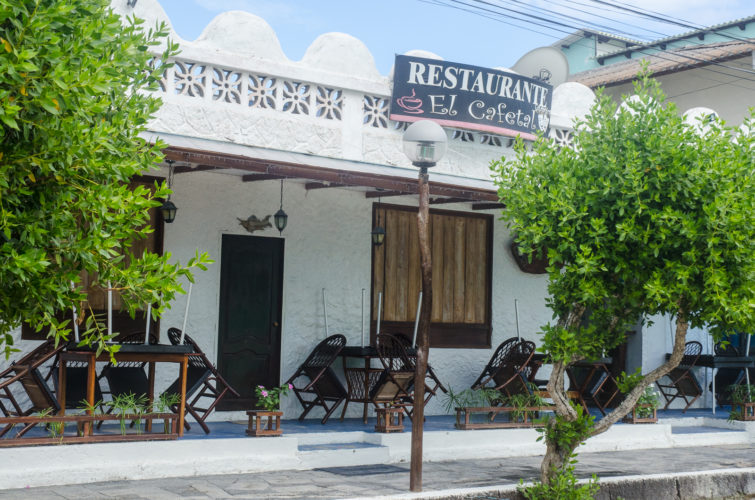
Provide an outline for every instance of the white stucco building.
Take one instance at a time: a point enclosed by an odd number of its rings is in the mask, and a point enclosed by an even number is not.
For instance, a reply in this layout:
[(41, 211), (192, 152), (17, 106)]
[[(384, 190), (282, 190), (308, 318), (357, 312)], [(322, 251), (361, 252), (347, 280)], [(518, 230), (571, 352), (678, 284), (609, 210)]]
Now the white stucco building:
[[(271, 246), (281, 256), (280, 313), (271, 312), (272, 334), (280, 343), (269, 359), (278, 366), (267, 367), (268, 373), (257, 380), (285, 381), (326, 332), (323, 289), (326, 294), (329, 333), (344, 333), (350, 346), (362, 343), (362, 289), (366, 289), (365, 343), (374, 332), (376, 323), (369, 318), (370, 304), (375, 318), (377, 303), (371, 232), (378, 198), (382, 206), (417, 207), (416, 171), (400, 149), (404, 125), (387, 119), (392, 76), (379, 74), (367, 46), (344, 33), (324, 34), (313, 42), (300, 62), (287, 60), (272, 29), (264, 20), (244, 12), (228, 12), (215, 18), (196, 41), (185, 41), (173, 34), (182, 49), (173, 67), (167, 70), (159, 95), (165, 102), (149, 130), (168, 144), (167, 158), (176, 161), (172, 201), (179, 207), (175, 222), (164, 227), (164, 250), (184, 262), (198, 249), (209, 252), (217, 262), (206, 272), (197, 274), (186, 328), (224, 372), (231, 369), (233, 336), (224, 313), (233, 299), (222, 291), (224, 280), (235, 274), (228, 250), (232, 237)], [(454, 348), (431, 348), (430, 361), (441, 379), (456, 389), (470, 386), (498, 343), (516, 334), (514, 300), (518, 300), (520, 335), (536, 341), (539, 327), (552, 317), (545, 305), (546, 276), (523, 273), (515, 263), (509, 250), (510, 234), (498, 219), (497, 194), (488, 169), (490, 161), (513, 154), (510, 137), (448, 129), (449, 147), (444, 159), (430, 172), (432, 209), (440, 208), (458, 223), (457, 215), (476, 217), (491, 229), (483, 251), (490, 253), (485, 271), (490, 277), (488, 307), (477, 320), (483, 331), (474, 342)], [(592, 102), (592, 90), (575, 82), (554, 89), (550, 134), (565, 142), (572, 119), (584, 113)], [(281, 235), (272, 227), (249, 234), (237, 221), (253, 214), (261, 218), (278, 210), (283, 178), (283, 204), (289, 223)], [(415, 317), (417, 292), (409, 289), (385, 292), (386, 301), (397, 296), (394, 314)], [(141, 0), (132, 13), (152, 23), (157, 19), (168, 21), (156, 0)], [(161, 322), (162, 328), (181, 325), (185, 297), (181, 297)], [(282, 407), (292, 416), (301, 411), (297, 401), (289, 396)], [(405, 218), (398, 209), (395, 225), (414, 224), (414, 217)], [(381, 212), (390, 240), (394, 221)], [(385, 304), (383, 320), (389, 325), (390, 306)], [(442, 411), (437, 401), (428, 408), (429, 413)], [(446, 324), (460, 323), (458, 317), (441, 319)], [(361, 408), (349, 406), (349, 415), (361, 414)]]
[[(166, 156), (175, 169), (172, 200), (179, 208), (175, 223), (161, 225), (162, 249), (184, 263), (199, 249), (216, 259), (207, 272), (197, 272), (185, 329), (245, 397), (245, 401), (225, 405), (228, 410), (247, 409), (255, 384), (276, 385), (286, 380), (327, 332), (345, 334), (349, 345), (368, 343), (375, 333), (379, 294), (385, 331), (405, 331), (413, 326), (417, 297), (412, 245), (417, 171), (402, 153), (401, 140), (405, 125), (387, 119), (393, 76), (379, 74), (369, 50), (361, 41), (342, 33), (326, 33), (315, 40), (299, 62), (287, 59), (271, 27), (262, 19), (244, 12), (227, 12), (215, 18), (196, 41), (185, 41), (171, 29), (171, 38), (179, 43), (182, 51), (165, 73), (158, 94), (165, 102), (149, 128), (148, 140), (160, 139), (168, 145)], [(448, 128), (448, 153), (430, 173), (431, 206), (437, 237), (432, 242), (436, 269), (430, 362), (442, 381), (457, 390), (470, 386), (498, 344), (516, 334), (538, 343), (540, 327), (552, 319), (545, 304), (547, 275), (522, 272), (510, 252), (511, 235), (498, 217), (502, 208), (489, 172), (490, 161), (513, 156), (511, 137)], [(572, 120), (587, 113), (595, 95), (584, 83), (568, 82), (553, 89), (549, 134), (558, 144), (569, 145)], [(117, 13), (145, 18), (148, 26), (160, 21), (171, 23), (156, 0), (140, 0), (133, 9), (124, 2), (113, 3)], [(289, 222), (281, 234), (271, 225), (250, 233), (238, 222), (254, 215), (261, 219), (283, 207)], [(182, 326), (186, 296), (181, 296), (161, 321), (161, 340), (169, 326)], [(369, 234), (378, 222), (386, 228), (386, 244), (374, 248)], [(286, 397), (281, 407), (292, 418), (302, 410), (294, 397)], [(629, 355), (628, 368), (651, 359)], [(426, 409), (430, 414), (443, 412), (437, 399)], [(150, 176), (168, 177), (168, 163)], [(350, 406), (348, 416), (361, 415), (361, 406)], [(166, 386), (175, 374), (161, 373), (161, 381)], [(414, 50), (411, 54), (438, 59), (434, 54)]]

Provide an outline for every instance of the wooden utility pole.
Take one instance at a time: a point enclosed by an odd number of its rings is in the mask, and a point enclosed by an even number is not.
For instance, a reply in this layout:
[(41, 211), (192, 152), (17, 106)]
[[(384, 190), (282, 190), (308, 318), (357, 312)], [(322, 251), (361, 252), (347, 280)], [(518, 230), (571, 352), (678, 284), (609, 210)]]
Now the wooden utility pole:
[(431, 318), (432, 300), (432, 264), (428, 231), (429, 219), (429, 189), (427, 167), (421, 167), (419, 175), (419, 194), (418, 229), (422, 283), (422, 299), (416, 346), (417, 351), (414, 384), (414, 397), (411, 441), (410, 490), (416, 492), (422, 491), (423, 434), (424, 414), (425, 380), (427, 370), (429, 347), (429, 327)]

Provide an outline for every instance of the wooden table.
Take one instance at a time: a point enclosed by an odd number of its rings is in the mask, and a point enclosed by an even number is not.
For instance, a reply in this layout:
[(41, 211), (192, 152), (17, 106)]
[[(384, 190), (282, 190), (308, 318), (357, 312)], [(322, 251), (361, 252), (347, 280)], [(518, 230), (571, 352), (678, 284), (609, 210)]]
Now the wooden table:
[[(149, 388), (148, 399), (151, 403), (154, 398), (155, 363), (162, 362), (179, 363), (180, 386), (178, 420), (178, 433), (179, 437), (183, 435), (185, 412), (186, 379), (188, 360), (189, 356), (193, 354), (190, 346), (123, 344), (119, 352), (114, 354), (116, 361), (129, 362), (143, 362), (148, 363), (148, 372)], [(87, 363), (87, 388), (86, 397), (91, 408), (94, 404), (96, 375), (95, 370), (97, 361), (110, 362), (110, 353), (104, 352), (97, 356), (96, 351), (79, 348), (74, 348), (60, 353), (58, 372), (58, 400), (63, 416), (66, 406), (66, 366), (68, 361), (82, 361)], [(151, 419), (147, 424), (147, 430), (151, 430)], [(87, 432), (91, 434), (92, 430), (91, 426), (87, 426)]]
[[(363, 403), (363, 423), (367, 423), (368, 408), (371, 401), (369, 397), (371, 391), (384, 370), (382, 366), (379, 368), (372, 368), (371, 363), (372, 359), (379, 357), (375, 346), (345, 346), (341, 351), (340, 355), (343, 360), (344, 373), (346, 377), (348, 394), (340, 417), (343, 421), (349, 402)], [(355, 358), (363, 360), (363, 366), (357, 367), (347, 367), (347, 358)]]
[[(702, 354), (697, 357), (695, 356), (684, 355), (678, 367), (688, 366), (710, 368), (712, 369), (712, 381), (711, 385), (712, 401), (711, 412), (715, 415), (717, 405), (715, 396), (716, 392), (715, 377), (719, 368), (740, 369), (747, 370), (755, 367), (755, 356), (714, 355), (708, 354)], [(671, 353), (666, 353), (665, 358), (668, 362), (671, 356)], [(749, 379), (749, 374), (746, 370), (745, 372)]]

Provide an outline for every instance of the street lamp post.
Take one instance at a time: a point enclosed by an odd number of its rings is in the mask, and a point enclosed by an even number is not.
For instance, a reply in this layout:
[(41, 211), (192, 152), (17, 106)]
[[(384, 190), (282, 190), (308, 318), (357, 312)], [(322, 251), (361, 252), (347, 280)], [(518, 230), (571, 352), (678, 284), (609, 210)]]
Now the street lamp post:
[(436, 122), (421, 120), (408, 127), (403, 137), (403, 149), (412, 164), (420, 169), (418, 181), (419, 202), (418, 213), (418, 228), (422, 286), (422, 298), (416, 345), (417, 354), (414, 383), (414, 406), (412, 422), (410, 480), (410, 491), (422, 491), (422, 456), (425, 386), (429, 348), (429, 326), (431, 318), (432, 296), (432, 264), (428, 231), (429, 213), (429, 177), (427, 169), (436, 165), (445, 153), (448, 140), (444, 131)]

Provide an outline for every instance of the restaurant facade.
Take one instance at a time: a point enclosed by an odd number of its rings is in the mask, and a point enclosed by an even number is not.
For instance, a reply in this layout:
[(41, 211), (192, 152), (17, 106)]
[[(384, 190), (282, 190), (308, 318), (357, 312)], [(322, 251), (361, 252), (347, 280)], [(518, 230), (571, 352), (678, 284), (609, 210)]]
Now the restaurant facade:
[[(380, 331), (413, 334), (420, 288), (417, 230), (417, 171), (402, 152), (402, 135), (410, 121), (428, 116), (444, 126), (448, 139), (447, 153), (430, 172), (431, 241), (433, 264), (433, 299), (429, 361), (441, 381), (456, 391), (470, 386), (500, 342), (515, 335), (539, 343), (539, 328), (553, 318), (546, 304), (547, 276), (517, 260), (508, 228), (499, 218), (503, 209), (488, 167), (493, 160), (513, 157), (514, 136), (531, 140), (539, 129), (561, 147), (570, 147), (572, 121), (586, 113), (595, 98), (591, 89), (577, 82), (541, 86), (528, 77), (497, 68), (479, 77), (461, 64), (447, 65), (435, 54), (415, 50), (397, 58), (396, 75), (406, 68), (414, 90), (427, 90), (424, 102), (440, 117), (417, 105), (417, 93), (395, 95), (394, 73), (381, 75), (364, 43), (344, 33), (328, 33), (316, 39), (299, 62), (287, 59), (272, 28), (261, 18), (242, 12), (227, 12), (215, 18), (196, 41), (185, 41), (172, 32), (182, 51), (165, 71), (157, 95), (164, 101), (144, 138), (166, 142), (166, 159), (159, 171), (146, 173), (145, 180), (170, 177), (177, 214), (172, 224), (155, 217), (155, 247), (184, 263), (198, 250), (208, 252), (216, 262), (197, 275), (190, 296), (179, 296), (157, 326), (162, 343), (169, 327), (183, 327), (242, 396), (223, 400), (219, 410), (236, 411), (253, 408), (253, 388), (259, 384), (269, 387), (286, 381), (319, 341), (337, 332), (346, 336), (348, 345), (369, 345)], [(528, 113), (449, 101), (453, 85), (486, 98), (493, 95), (532, 104)], [(139, 0), (134, 8), (114, 3), (116, 12), (171, 24), (157, 0)], [(642, 364), (642, 356), (632, 358), (632, 340), (617, 361), (619, 371)], [(282, 410), (291, 418), (302, 411), (294, 396), (283, 397)], [(386, 237), (381, 245), (372, 244), (374, 228), (383, 227)], [(286, 226), (279, 232), (273, 216), (281, 210), (287, 215)], [(478, 123), (464, 122), (450, 112), (465, 109)], [(429, 414), (444, 412), (438, 397), (426, 407)], [(158, 384), (167, 385), (176, 374), (158, 371)], [(361, 405), (349, 406), (347, 416), (361, 415)]]

